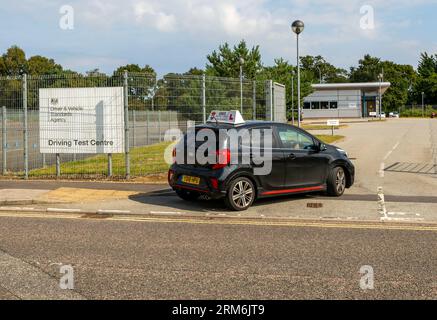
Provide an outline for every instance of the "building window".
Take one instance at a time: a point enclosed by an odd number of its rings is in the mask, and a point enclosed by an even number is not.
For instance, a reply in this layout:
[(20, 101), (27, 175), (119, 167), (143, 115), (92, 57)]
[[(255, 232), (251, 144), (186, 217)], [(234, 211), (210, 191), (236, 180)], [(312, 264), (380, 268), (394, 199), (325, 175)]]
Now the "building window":
[(316, 101), (312, 101), (314, 102), (311, 102), (311, 109), (320, 109), (320, 102)]
[(303, 109), (310, 109), (311, 107), (311, 106), (310, 102), (304, 102), (304, 103)]
[(338, 102), (336, 101), (331, 101), (330, 104), (330, 108), (333, 109), (337, 109), (338, 107)]
[(321, 109), (329, 109), (329, 102), (327, 101), (322, 101), (321, 103), (320, 101)]

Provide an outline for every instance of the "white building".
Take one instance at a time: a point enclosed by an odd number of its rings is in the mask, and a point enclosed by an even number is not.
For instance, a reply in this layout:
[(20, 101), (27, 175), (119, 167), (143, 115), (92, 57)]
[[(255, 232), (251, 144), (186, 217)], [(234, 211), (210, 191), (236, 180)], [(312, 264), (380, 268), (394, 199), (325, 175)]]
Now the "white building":
[(304, 99), (303, 114), (303, 119), (314, 118), (360, 118), (364, 117), (375, 116), (379, 110), (379, 96), (382, 95), (382, 105), (384, 105), (383, 100), (383, 95), (390, 86), (390, 82), (370, 82), (368, 83), (346, 83), (324, 84), (312, 84), (314, 92)]

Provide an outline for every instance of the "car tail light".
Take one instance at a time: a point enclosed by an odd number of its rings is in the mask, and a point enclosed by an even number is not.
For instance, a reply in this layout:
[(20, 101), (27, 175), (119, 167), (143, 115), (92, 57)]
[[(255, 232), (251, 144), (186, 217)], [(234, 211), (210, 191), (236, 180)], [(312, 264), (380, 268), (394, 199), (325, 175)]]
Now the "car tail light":
[(211, 185), (213, 189), (218, 190), (218, 179), (216, 178), (211, 178), (210, 181), (211, 181)]
[(229, 149), (221, 149), (223, 150), (219, 150), (216, 152), (217, 156), (217, 163), (213, 165), (212, 164), (212, 169), (214, 169), (214, 170), (223, 168), (230, 164), (231, 157), (231, 153)]
[(174, 176), (174, 172), (173, 170), (169, 170), (168, 173), (168, 181), (169, 185), (172, 185), (172, 181)]

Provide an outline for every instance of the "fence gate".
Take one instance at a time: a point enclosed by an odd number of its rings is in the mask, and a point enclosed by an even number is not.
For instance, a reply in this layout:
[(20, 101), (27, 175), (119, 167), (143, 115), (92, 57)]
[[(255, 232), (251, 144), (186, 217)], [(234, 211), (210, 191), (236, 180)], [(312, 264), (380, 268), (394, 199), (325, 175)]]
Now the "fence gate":
[(272, 81), (266, 81), (266, 120), (278, 122), (283, 122), (283, 123), (287, 122), (286, 109), (286, 90), (285, 85), (280, 84)]

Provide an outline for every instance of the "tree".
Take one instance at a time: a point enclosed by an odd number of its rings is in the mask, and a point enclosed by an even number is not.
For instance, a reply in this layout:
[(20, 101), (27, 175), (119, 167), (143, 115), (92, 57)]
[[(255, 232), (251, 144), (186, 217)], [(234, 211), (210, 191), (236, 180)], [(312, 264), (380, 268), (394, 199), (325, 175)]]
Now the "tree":
[(349, 78), (350, 82), (373, 82), (378, 81), (378, 75), (382, 72), (381, 59), (374, 57), (372, 57), (367, 53), (362, 60), (360, 58), (358, 67), (350, 67), (350, 76)]
[(61, 65), (55, 63), (54, 59), (49, 59), (45, 57), (37, 55), (30, 58), (27, 62), (27, 70), (29, 74), (34, 75), (44, 75), (57, 74), (62, 73), (63, 69)]
[(25, 53), (22, 49), (17, 46), (11, 46), (7, 51), (2, 57), (0, 65), (0, 74), (7, 76), (18, 76), (23, 74), (27, 72), (27, 63)]
[(130, 73), (147, 73), (147, 74), (156, 76), (156, 72), (151, 66), (147, 65), (146, 65), (142, 68), (137, 64), (126, 64), (128, 65), (118, 67), (114, 72), (114, 74), (121, 74), (125, 71), (127, 71)]
[(188, 75), (201, 76), (206, 73), (205, 72), (205, 71), (201, 69), (199, 69), (195, 67), (191, 68), (188, 71), (184, 73), (184, 75)]
[(391, 85), (384, 95), (383, 100), (383, 106), (386, 111), (397, 111), (401, 107), (406, 105), (410, 97), (409, 95), (409, 91), (411, 87), (416, 81), (417, 75), (414, 69), (411, 65), (405, 65), (397, 64), (393, 62), (389, 61), (382, 61), (381, 64), (381, 69), (383, 72), (384, 81), (387, 81), (391, 83)]
[(259, 46), (254, 46), (249, 50), (245, 41), (243, 39), (240, 43), (231, 48), (227, 42), (219, 47), (218, 51), (214, 51), (206, 57), (209, 63), (206, 66), (206, 73), (211, 76), (226, 77), (238, 78), (240, 73), (240, 58), (244, 58), (243, 74), (246, 79), (254, 79), (258, 73), (262, 70), (261, 55), (259, 50)]
[(336, 67), (326, 61), (323, 57), (319, 55), (314, 57), (314, 56), (307, 55), (300, 58), (301, 68), (306, 71), (310, 73), (307, 75), (312, 75), (314, 82), (319, 83), (320, 81), (320, 77), (322, 77), (322, 81), (330, 83), (348, 82), (348, 75), (346, 70)]
[(437, 54), (433, 55), (429, 55), (426, 52), (421, 54), (421, 57), (419, 62), (418, 71), (419, 76), (414, 86), (412, 97), (412, 102), (421, 103), (422, 95), (422, 91), (424, 94), (424, 103), (437, 103)]
[(437, 54), (433, 55), (428, 55), (428, 53), (424, 52), (425, 53), (421, 53), (421, 57), (419, 63), (418, 69), (418, 73), (421, 77), (426, 78), (431, 76), (435, 73), (437, 73)]

